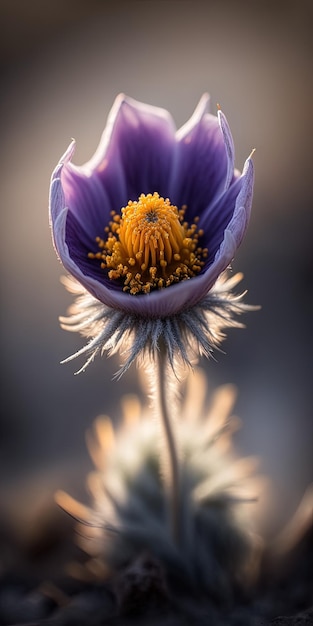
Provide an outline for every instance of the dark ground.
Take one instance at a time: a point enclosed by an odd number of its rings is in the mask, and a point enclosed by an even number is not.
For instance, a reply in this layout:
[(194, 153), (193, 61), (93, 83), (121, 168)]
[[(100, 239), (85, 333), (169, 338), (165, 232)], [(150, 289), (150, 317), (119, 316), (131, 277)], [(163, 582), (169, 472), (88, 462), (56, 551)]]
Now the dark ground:
[(215, 604), (214, 599), (181, 595), (178, 588), (169, 590), (166, 579), (158, 563), (147, 557), (140, 558), (123, 571), (105, 581), (84, 582), (67, 575), (65, 566), (74, 561), (83, 564), (84, 554), (74, 544), (73, 520), (62, 511), (54, 509), (47, 516), (40, 532), (38, 528), (30, 544), (21, 546), (7, 529), (3, 529), (0, 537), (2, 569), (0, 593), (0, 622), (1, 626), (25, 624), (29, 626), (103, 626), (141, 625), (239, 626), (304, 625), (313, 624), (313, 524), (308, 530), (297, 546), (280, 563), (269, 551), (265, 551), (260, 576), (249, 592), (238, 591), (227, 605)]

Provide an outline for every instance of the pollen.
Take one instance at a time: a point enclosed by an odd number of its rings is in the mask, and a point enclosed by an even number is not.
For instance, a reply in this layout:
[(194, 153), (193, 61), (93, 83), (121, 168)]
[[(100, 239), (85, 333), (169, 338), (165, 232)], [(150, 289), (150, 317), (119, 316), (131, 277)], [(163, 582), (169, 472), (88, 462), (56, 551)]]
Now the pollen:
[(99, 251), (88, 253), (89, 258), (99, 261), (101, 267), (112, 281), (119, 281), (124, 291), (132, 295), (148, 293), (153, 290), (165, 288), (175, 283), (192, 278), (201, 271), (208, 253), (207, 249), (199, 246), (199, 238), (204, 234), (197, 226), (198, 218), (190, 225), (184, 220), (186, 205), (179, 209), (170, 203), (169, 198), (165, 199), (155, 192), (146, 195), (141, 194), (138, 201), (129, 201), (127, 205), (121, 209), (121, 213), (111, 212), (111, 220), (105, 228), (105, 238), (96, 237), (96, 241)]

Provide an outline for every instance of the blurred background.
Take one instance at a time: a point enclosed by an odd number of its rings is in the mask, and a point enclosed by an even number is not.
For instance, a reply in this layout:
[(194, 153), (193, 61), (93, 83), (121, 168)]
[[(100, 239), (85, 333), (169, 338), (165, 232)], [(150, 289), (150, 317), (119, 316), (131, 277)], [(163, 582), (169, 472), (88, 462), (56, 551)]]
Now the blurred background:
[(48, 193), (50, 174), (73, 136), (78, 143), (74, 163), (81, 164), (90, 158), (96, 148), (114, 98), (121, 91), (137, 99), (169, 109), (179, 127), (188, 119), (204, 90), (211, 93), (212, 113), (219, 102), (229, 121), (236, 145), (236, 165), (240, 170), (251, 149), (255, 147), (256, 184), (251, 226), (232, 267), (245, 275), (243, 286), (249, 290), (246, 302), (263, 305), (261, 311), (245, 315), (247, 329), (230, 331), (223, 345), (226, 354), (216, 353), (216, 362), (204, 363), (210, 389), (221, 383), (234, 382), (240, 390), (236, 410), (244, 422), (235, 442), (242, 453), (261, 457), (261, 471), (272, 480), (271, 495), (263, 511), (262, 524), (266, 533), (274, 533), (293, 512), (313, 477), (312, 354), (313, 272), (312, 231), (313, 221), (312, 192), (312, 4), (310, 0), (288, 1), (175, 1), (27, 0), (1, 0), (1, 180), (2, 394), (3, 401), (0, 428), (0, 496), (3, 502), (2, 525), (28, 541), (34, 524), (43, 520), (46, 507), (53, 506), (52, 493), (59, 487), (83, 498), (85, 474), (91, 467), (85, 443), (85, 431), (100, 412), (119, 418), (119, 397), (138, 389), (135, 367), (119, 382), (111, 382), (120, 359), (99, 359), (77, 378), (73, 374), (79, 363), (60, 365), (60, 361), (83, 345), (82, 338), (59, 329), (58, 318), (73, 300), (58, 281), (63, 272), (53, 250), (48, 223)]

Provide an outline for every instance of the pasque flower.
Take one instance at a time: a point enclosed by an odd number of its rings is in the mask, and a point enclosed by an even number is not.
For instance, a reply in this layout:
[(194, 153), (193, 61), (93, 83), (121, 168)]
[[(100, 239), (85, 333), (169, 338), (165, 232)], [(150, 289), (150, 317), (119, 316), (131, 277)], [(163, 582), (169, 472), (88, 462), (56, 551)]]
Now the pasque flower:
[(87, 443), (97, 470), (89, 475), (87, 482), (92, 498), (90, 507), (81, 504), (63, 491), (56, 492), (56, 501), (78, 521), (78, 542), (93, 559), (86, 564), (85, 576), (92, 573), (102, 579), (116, 574), (145, 552), (161, 563), (170, 587), (181, 591), (186, 588), (222, 603), (224, 608), (232, 598), (236, 588), (251, 585), (259, 564), (261, 542), (255, 531), (255, 500), (264, 487), (264, 480), (256, 474), (256, 458), (238, 458), (233, 446), (232, 437), (239, 425), (238, 417), (230, 416), (237, 393), (232, 385), (226, 385), (215, 390), (211, 403), (207, 403), (205, 375), (198, 369), (187, 378), (187, 390), (180, 388), (183, 399), (179, 403), (180, 420), (177, 435), (180, 447), (181, 483), (181, 536), (178, 546), (173, 540), (168, 525), (166, 499), (162, 483), (162, 470), (156, 442), (159, 436), (158, 420), (151, 419), (151, 409), (142, 406), (136, 396), (123, 398), (123, 418), (115, 431), (109, 418), (102, 416), (97, 419), (93, 430), (88, 432)]
[(240, 279), (239, 275), (229, 279), (223, 273), (231, 262), (247, 228), (251, 207), (253, 184), (253, 167), (251, 156), (247, 159), (241, 175), (234, 167), (234, 150), (232, 136), (225, 117), (220, 109), (215, 117), (207, 112), (209, 96), (203, 96), (190, 120), (177, 131), (168, 112), (121, 95), (115, 101), (98, 148), (91, 160), (79, 168), (71, 163), (75, 145), (73, 141), (53, 173), (50, 192), (50, 216), (53, 239), (58, 256), (73, 279), (66, 285), (78, 294), (78, 298), (68, 318), (61, 318), (62, 326), (90, 338), (89, 343), (72, 357), (85, 354), (89, 363), (99, 351), (127, 346), (128, 354), (123, 370), (144, 350), (154, 352), (162, 343), (173, 367), (176, 356), (188, 363), (199, 351), (208, 355), (223, 337), (223, 328), (232, 325), (241, 326), (232, 317), (247, 308), (231, 291)]

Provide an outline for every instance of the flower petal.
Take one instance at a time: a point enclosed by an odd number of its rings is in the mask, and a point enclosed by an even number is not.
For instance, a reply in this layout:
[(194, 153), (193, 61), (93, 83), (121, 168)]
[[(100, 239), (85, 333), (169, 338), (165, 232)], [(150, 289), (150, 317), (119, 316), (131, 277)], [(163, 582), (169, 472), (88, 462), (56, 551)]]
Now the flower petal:
[(172, 118), (168, 112), (161, 108), (141, 103), (122, 95), (116, 99), (98, 149), (92, 160), (85, 167), (93, 171), (97, 171), (104, 187), (111, 201), (111, 208), (117, 211), (130, 200), (136, 200), (141, 193), (152, 193), (156, 191), (161, 195), (166, 196), (168, 192), (170, 174), (173, 166), (175, 153), (175, 126)]
[(243, 170), (242, 175), (233, 182), (225, 193), (217, 200), (213, 206), (209, 206), (203, 213), (199, 221), (199, 227), (203, 229), (205, 233), (204, 245), (208, 247), (209, 253), (207, 263), (209, 264), (213, 259), (223, 238), (223, 234), (226, 228), (229, 228), (235, 237), (237, 247), (240, 245), (248, 224), (251, 210), (254, 175), (253, 163), (250, 156), (246, 161)]
[(218, 113), (218, 118), (220, 126), (223, 136), (227, 159), (227, 174), (225, 184), (225, 190), (227, 190), (231, 183), (234, 177), (234, 145), (232, 135), (226, 118), (222, 111), (219, 108)]
[(241, 178), (242, 178), (242, 185), (241, 190), (237, 198), (236, 205), (233, 217), (229, 225), (229, 228), (232, 232), (235, 238), (237, 247), (240, 245), (244, 236), (250, 219), (253, 195), (254, 175), (254, 168), (252, 158), (251, 158), (254, 152), (254, 150), (245, 162)]
[[(51, 226), (54, 227), (54, 221), (60, 212), (66, 207), (69, 209), (69, 215), (72, 213), (89, 236), (90, 241), (89, 248), (94, 242), (95, 237), (101, 233), (103, 229), (103, 225), (109, 221), (110, 217), (110, 206), (107, 197), (103, 188), (100, 184), (96, 174), (92, 176), (85, 173), (84, 168), (79, 168), (71, 164), (71, 159), (75, 149), (75, 141), (73, 140), (59, 162), (52, 175), (50, 193), (50, 200), (49, 205)], [(61, 180), (61, 187), (55, 184), (56, 180)]]
[(206, 113), (208, 113), (210, 108), (210, 97), (208, 93), (204, 93), (201, 97), (193, 113), (187, 122), (177, 130), (176, 135), (176, 140), (181, 141), (185, 137), (189, 135), (193, 130), (201, 121)]
[(232, 137), (225, 116), (220, 112), (219, 118), (207, 113), (208, 96), (204, 95), (191, 119), (177, 133), (178, 148), (176, 166), (171, 184), (170, 195), (172, 202), (178, 206), (187, 205), (187, 214), (189, 222), (196, 216), (201, 215), (202, 211), (208, 206), (229, 186), (234, 174), (233, 167), (234, 155)]
[(72, 163), (68, 163), (62, 168), (61, 177), (65, 200), (65, 204), (76, 219), (89, 234), (93, 244), (96, 237), (103, 233), (104, 225), (108, 223), (111, 217), (111, 207), (109, 199), (96, 173), (91, 176), (86, 174), (83, 168), (76, 167)]
[(51, 177), (50, 193), (49, 198), (49, 217), (50, 223), (53, 227), (53, 221), (57, 218), (59, 214), (63, 209), (65, 204), (64, 195), (62, 187), (60, 180), (61, 173), (63, 168), (65, 164), (69, 162), (74, 152), (75, 148), (75, 142), (73, 139), (70, 144), (54, 170)]

